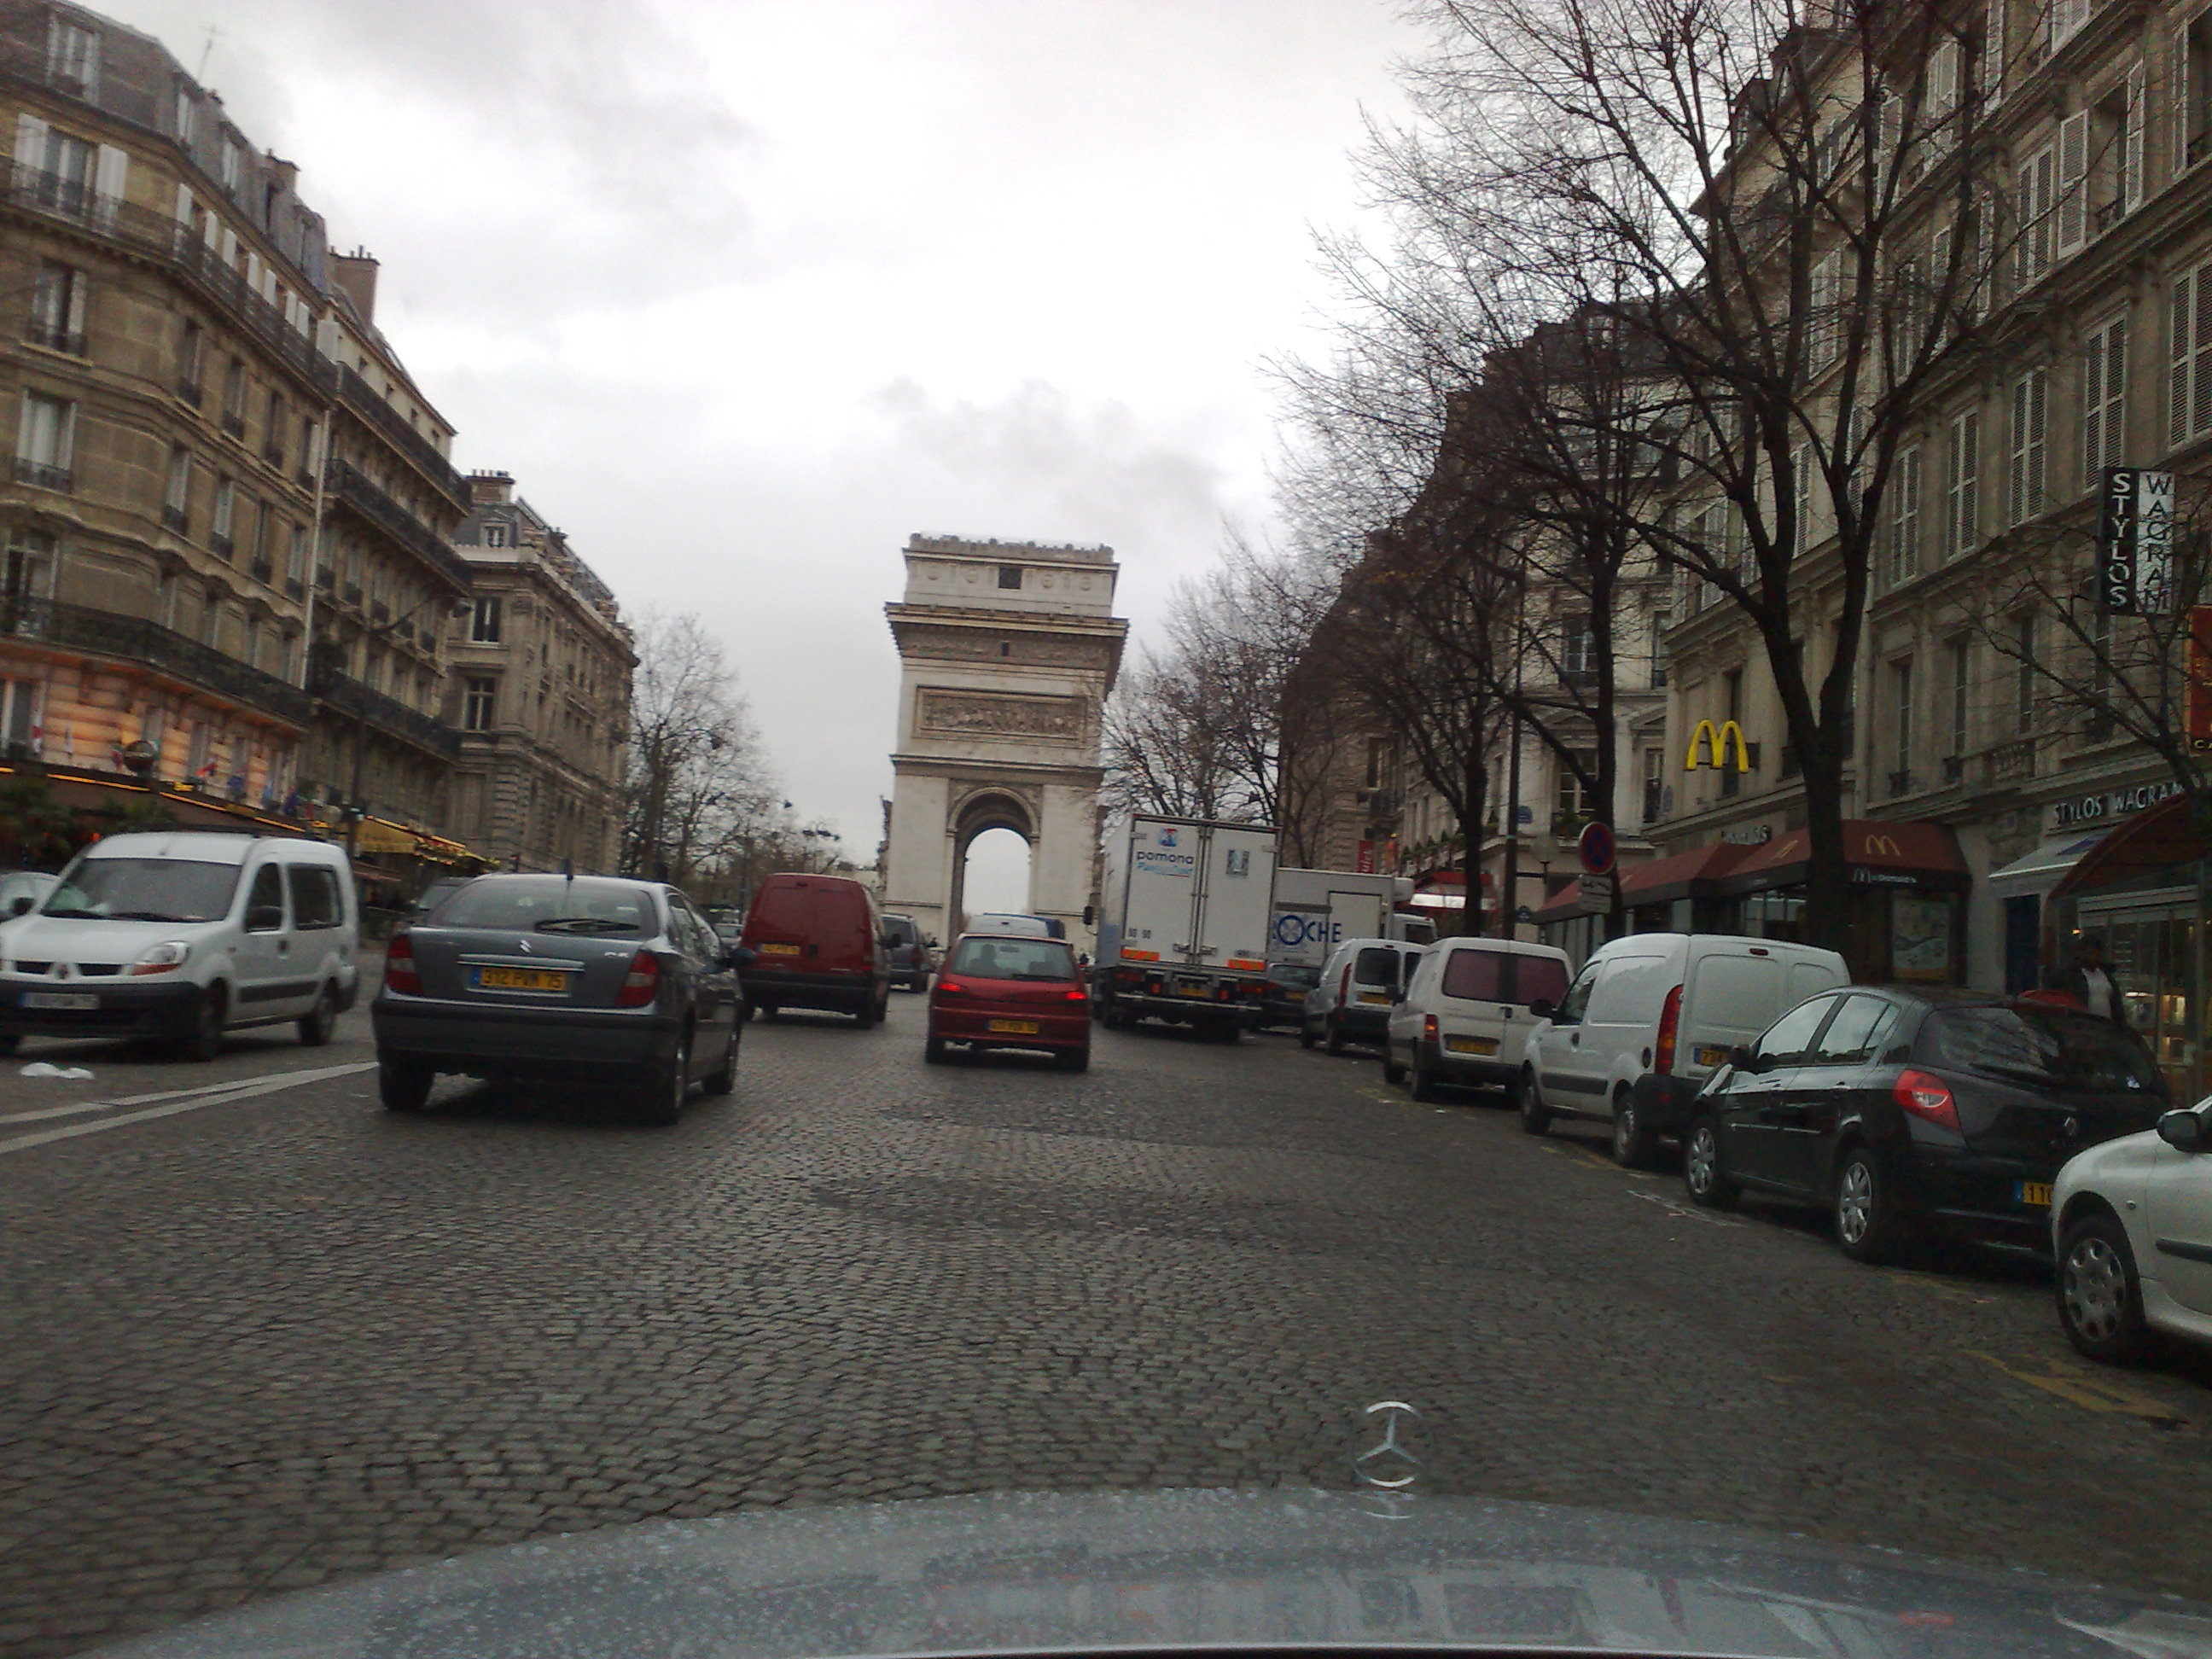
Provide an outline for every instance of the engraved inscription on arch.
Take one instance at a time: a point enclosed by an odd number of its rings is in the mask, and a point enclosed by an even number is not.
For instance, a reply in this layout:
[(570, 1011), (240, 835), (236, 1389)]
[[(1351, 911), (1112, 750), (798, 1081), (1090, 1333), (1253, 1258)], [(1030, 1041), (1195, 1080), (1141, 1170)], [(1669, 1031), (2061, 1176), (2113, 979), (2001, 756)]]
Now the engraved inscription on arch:
[(921, 688), (919, 693), (917, 726), (921, 732), (944, 735), (1079, 739), (1084, 735), (1085, 708), (1082, 698)]

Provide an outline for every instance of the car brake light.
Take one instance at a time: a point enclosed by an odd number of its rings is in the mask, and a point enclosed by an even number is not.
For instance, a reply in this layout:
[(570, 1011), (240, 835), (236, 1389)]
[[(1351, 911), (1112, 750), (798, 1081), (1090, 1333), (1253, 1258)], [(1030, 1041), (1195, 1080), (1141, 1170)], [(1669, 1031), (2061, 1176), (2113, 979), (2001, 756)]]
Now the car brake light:
[(1671, 1073), (1675, 1058), (1679, 1023), (1683, 991), (1683, 985), (1678, 984), (1669, 990), (1664, 1000), (1656, 1039), (1654, 1070), (1662, 1074)]
[(1423, 1026), (1423, 1041), (1434, 1042), (1439, 1040), (1439, 1029), (1437, 1018), (1432, 1014), (1424, 1015)]
[(1340, 978), (1338, 1002), (1340, 1006), (1348, 1000), (1352, 971), (1352, 965), (1347, 963)]
[(1920, 1071), (1908, 1069), (1901, 1073), (1894, 1085), (1893, 1095), (1898, 1103), (1906, 1113), (1957, 1133), (1961, 1133), (1954, 1097), (1948, 1086), (1939, 1079)]
[(640, 950), (635, 956), (615, 1000), (616, 1007), (637, 1007), (649, 1006), (656, 1000), (662, 971), (657, 958), (648, 951)]
[(386, 988), (405, 994), (419, 994), (422, 988), (415, 964), (411, 940), (408, 933), (400, 932), (392, 938), (387, 948), (383, 981)]
[(1079, 988), (1067, 990), (1064, 994), (1066, 1000), (1071, 1001), (1087, 1001), (1087, 992)]
[(935, 994), (940, 998), (959, 997), (967, 994), (967, 988), (960, 981), (939, 976), (934, 988)]

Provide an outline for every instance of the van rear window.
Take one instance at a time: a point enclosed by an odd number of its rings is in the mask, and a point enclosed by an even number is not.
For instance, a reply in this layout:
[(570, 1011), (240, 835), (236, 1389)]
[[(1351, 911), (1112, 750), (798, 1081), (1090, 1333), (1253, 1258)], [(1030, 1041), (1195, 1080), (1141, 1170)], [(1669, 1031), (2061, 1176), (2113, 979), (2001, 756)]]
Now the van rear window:
[(1468, 1000), (1498, 1001), (1506, 1000), (1502, 969), (1507, 960), (1506, 952), (1472, 948), (1455, 951), (1447, 964), (1440, 988), (1443, 996)]
[(1516, 983), (1504, 1000), (1525, 1005), (1544, 998), (1555, 1005), (1563, 1000), (1569, 982), (1566, 964), (1553, 958), (1515, 955), (1514, 958)]
[(1356, 982), (1364, 985), (1389, 988), (1396, 985), (1399, 973), (1398, 953), (1382, 947), (1369, 947), (1359, 950), (1355, 957), (1352, 976)]

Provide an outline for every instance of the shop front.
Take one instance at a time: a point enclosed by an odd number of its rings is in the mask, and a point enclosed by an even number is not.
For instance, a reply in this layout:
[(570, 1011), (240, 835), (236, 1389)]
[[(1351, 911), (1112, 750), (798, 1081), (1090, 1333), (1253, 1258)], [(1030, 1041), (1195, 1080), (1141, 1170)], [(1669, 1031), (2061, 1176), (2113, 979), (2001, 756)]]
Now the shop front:
[(2207, 980), (2208, 879), (2212, 879), (2212, 850), (2187, 799), (2174, 795), (2105, 833), (2077, 857), (2049, 892), (2040, 946), (2046, 981), (2070, 963), (2081, 939), (2093, 938), (2101, 945), (2130, 1025), (2145, 1038), (2177, 1094), (2192, 1101), (2212, 1089), (2212, 1073), (2203, 1032)]

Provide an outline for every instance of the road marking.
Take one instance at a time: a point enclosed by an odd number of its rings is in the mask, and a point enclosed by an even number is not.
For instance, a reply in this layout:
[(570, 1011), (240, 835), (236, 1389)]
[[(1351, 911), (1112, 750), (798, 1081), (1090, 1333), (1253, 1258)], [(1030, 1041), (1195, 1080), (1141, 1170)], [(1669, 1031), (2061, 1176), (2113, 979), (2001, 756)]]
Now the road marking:
[(2166, 1404), (2120, 1386), (2069, 1362), (2045, 1356), (2023, 1356), (2023, 1365), (2016, 1366), (1984, 1351), (1966, 1351), (2015, 1380), (2043, 1390), (2094, 1413), (2128, 1415), (2165, 1426), (2179, 1427), (2187, 1420), (2183, 1414)]
[(1737, 1228), (1747, 1224), (1741, 1220), (1717, 1214), (1674, 1200), (1662, 1194), (1644, 1189), (1627, 1188), (1628, 1195), (1656, 1204), (1674, 1216), (1723, 1228)]
[(1952, 1282), (1927, 1274), (1897, 1269), (1881, 1269), (1881, 1275), (1896, 1284), (1911, 1285), (1945, 1300), (1967, 1305), (1989, 1305), (1994, 1298), (1977, 1296)]
[(167, 1099), (169, 1103), (93, 1121), (70, 1125), (0, 1140), (0, 1156), (51, 1143), (268, 1094), (304, 1085), (374, 1070), (376, 1062), (369, 1060), (329, 1067), (291, 1071), (184, 1091), (173, 1091), (48, 1110), (23, 1116), (52, 1116), (65, 1111), (86, 1111), (121, 1107)]

